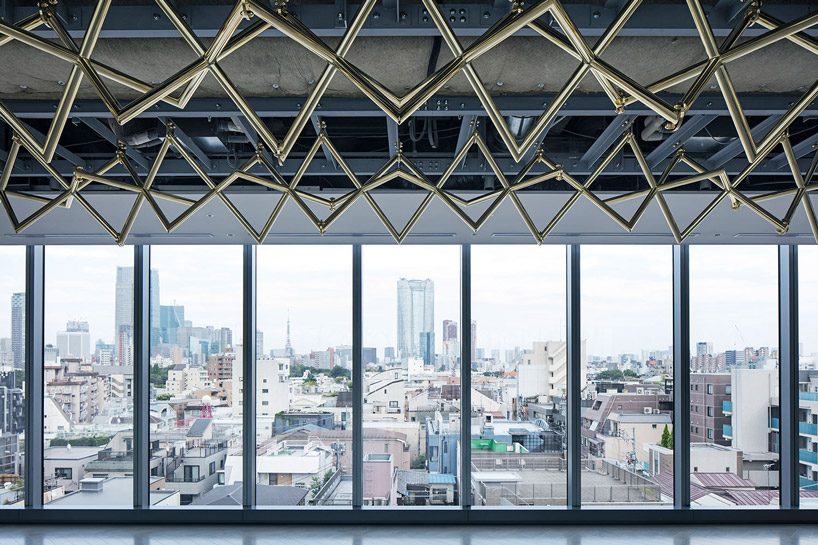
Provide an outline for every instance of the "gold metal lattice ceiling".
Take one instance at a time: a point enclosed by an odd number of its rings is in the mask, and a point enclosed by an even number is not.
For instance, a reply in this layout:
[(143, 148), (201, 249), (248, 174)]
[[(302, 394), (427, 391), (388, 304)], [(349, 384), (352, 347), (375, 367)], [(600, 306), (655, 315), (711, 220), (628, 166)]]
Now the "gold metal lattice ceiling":
[[(626, 231), (632, 230), (654, 200), (658, 205), (676, 242), (681, 242), (726, 198), (735, 208), (744, 205), (781, 233), (786, 232), (795, 212), (802, 206), (817, 241), (818, 223), (808, 195), (818, 187), (813, 181), (818, 155), (806, 171), (800, 167), (787, 130), (818, 96), (818, 79), (758, 141), (754, 137), (731, 80), (730, 63), (784, 40), (818, 56), (818, 42), (804, 32), (818, 25), (818, 12), (785, 24), (764, 13), (759, 4), (751, 1), (728, 37), (718, 43), (699, 0), (686, 1), (707, 58), (645, 87), (601, 58), (642, 2), (629, 0), (594, 45), (589, 46), (559, 0), (542, 0), (529, 6), (514, 3), (509, 13), (465, 48), (434, 0), (421, 1), (454, 58), (402, 96), (398, 95), (345, 58), (377, 2), (364, 0), (336, 48), (331, 48), (280, 3), (272, 10), (253, 0), (238, 0), (213, 40), (206, 46), (168, 0), (155, 2), (198, 58), (159, 84), (148, 84), (92, 58), (112, 0), (100, 0), (80, 43), (75, 42), (56, 13), (54, 2), (41, 2), (38, 13), (16, 24), (0, 22), (0, 46), (16, 41), (70, 64), (71, 71), (46, 135), (40, 139), (5, 105), (0, 102), (0, 116), (14, 134), (0, 180), (0, 200), (15, 231), (21, 232), (57, 208), (79, 203), (120, 244), (124, 244), (145, 201), (167, 231), (173, 231), (210, 201), (218, 197), (257, 242), (264, 242), (286, 202), (291, 199), (322, 234), (357, 200), (364, 199), (396, 241), (401, 243), (433, 200), (438, 199), (471, 229), (478, 231), (502, 202), (509, 198), (539, 244), (579, 199), (586, 198)], [(399, 149), (371, 176), (362, 182), (334, 146), (324, 125), (294, 176), (287, 180), (276, 169), (290, 154), (337, 72), (343, 76), (397, 124), (401, 124), (457, 74), (465, 76), (519, 171), (511, 177), (503, 173), (474, 123), (471, 136), (441, 176), (433, 181)], [(256, 155), (222, 179), (215, 180), (177, 137), (171, 122), (146, 177), (139, 176), (121, 143), (114, 157), (94, 173), (78, 167), (69, 181), (52, 164), (82, 81), (88, 81), (115, 121), (124, 126), (161, 101), (183, 110), (208, 74), (214, 78), (260, 138)], [(639, 103), (664, 119), (667, 130), (678, 130), (685, 122), (685, 116), (713, 77), (722, 95), (747, 162), (743, 169), (732, 177), (723, 169), (707, 169), (678, 150), (658, 177), (653, 174), (635, 136), (629, 131), (607, 151), (588, 177), (581, 179), (547, 157), (538, 140), (588, 74), (597, 81), (610, 101), (612, 112), (621, 113), (631, 104)], [(525, 27), (578, 61), (578, 68), (521, 139), (516, 138), (476, 71), (474, 61)], [(277, 139), (220, 66), (220, 62), (272, 28), (327, 63), (284, 138)], [(603, 170), (627, 147), (636, 159), (647, 188), (602, 200), (592, 189)], [(499, 187), (468, 200), (446, 187), (461, 161), (476, 146), (499, 181)], [(351, 189), (339, 198), (322, 198), (298, 187), (317, 151), (329, 153), (349, 181)], [(373, 198), (372, 191), (397, 178), (422, 190), (426, 195), (405, 226), (398, 229)], [(517, 192), (535, 185), (558, 181), (569, 185), (573, 194), (544, 228), (538, 227)], [(778, 147), (783, 149), (792, 179), (790, 189), (750, 197), (742, 192), (742, 183)], [(189, 164), (205, 186), (205, 194), (195, 200), (153, 187), (171, 148)], [(227, 189), (238, 180), (281, 193), (262, 228), (256, 229), (230, 199)], [(54, 198), (9, 189), (9, 180), (21, 150), (31, 155), (62, 189)], [(717, 189), (713, 199), (689, 224), (680, 226), (666, 203), (665, 192), (698, 184), (709, 180)], [(137, 195), (123, 225), (115, 227), (89, 202), (83, 192), (95, 183)], [(123, 106), (107, 86), (109, 81), (141, 94)], [(785, 214), (779, 218), (765, 208), (766, 200), (791, 198)], [(181, 215), (169, 220), (157, 201), (168, 200), (186, 207)], [(14, 198), (37, 202), (38, 209), (20, 218), (13, 205)], [(680, 100), (668, 104), (662, 92), (681, 84), (690, 85)], [(630, 218), (617, 213), (613, 205), (635, 199), (639, 206)], [(58, 36), (53, 42), (33, 32), (44, 24)], [(469, 206), (489, 203), (477, 220), (467, 213)], [(755, 25), (767, 30), (761, 35), (745, 40), (744, 32)], [(320, 219), (307, 202), (325, 207), (328, 215)], [(129, 174), (125, 177), (111, 175), (118, 165)], [(682, 164), (693, 175), (674, 172)], [(541, 22), (548, 13), (554, 25)], [(253, 24), (240, 29), (248, 18)]]

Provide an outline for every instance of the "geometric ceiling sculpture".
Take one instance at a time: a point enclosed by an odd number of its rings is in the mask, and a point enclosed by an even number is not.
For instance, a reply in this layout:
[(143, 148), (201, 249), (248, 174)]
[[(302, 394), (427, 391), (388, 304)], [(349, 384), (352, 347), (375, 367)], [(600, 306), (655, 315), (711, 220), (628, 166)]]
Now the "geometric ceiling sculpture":
[[(281, 0), (271, 7), (257, 0), (240, 0), (232, 4), (213, 35), (200, 36), (190, 20), (168, 0), (155, 0), (155, 17), (167, 21), (194, 59), (149, 82), (103, 61), (97, 53), (112, 7), (112, 0), (98, 0), (84, 28), (73, 28), (62, 6), (51, 0), (17, 23), (0, 22), (0, 50), (14, 46), (13, 55), (25, 59), (34, 52), (62, 62), (69, 70), (53, 112), (32, 121), (5, 100), (0, 101), (0, 118), (6, 130), (0, 201), (15, 232), (22, 232), (54, 210), (80, 204), (118, 244), (125, 244), (138, 214), (151, 212), (169, 233), (217, 198), (259, 244), (264, 241), (288, 201), (296, 205), (319, 233), (325, 233), (357, 201), (365, 202), (396, 241), (402, 242), (433, 200), (440, 201), (469, 228), (477, 232), (505, 200), (513, 205), (536, 242), (541, 243), (581, 198), (587, 200), (625, 231), (633, 230), (649, 206), (658, 206), (675, 241), (682, 242), (724, 200), (760, 216), (775, 232), (786, 233), (795, 213), (804, 213), (818, 242), (818, 224), (809, 195), (817, 189), (818, 129), (805, 114), (818, 100), (818, 70), (778, 115), (751, 123), (735, 80), (753, 69), (752, 56), (784, 44), (818, 59), (818, 14), (809, 11), (783, 23), (754, 1), (734, 11), (731, 32), (717, 36), (708, 17), (724, 16), (697, 0), (685, 2), (702, 53), (694, 62), (645, 85), (637, 81), (632, 63), (617, 67), (607, 57), (642, 6), (641, 0), (623, 2), (594, 37), (584, 36), (562, 1), (542, 0), (528, 4), (514, 1), (504, 15), (466, 41), (457, 28), (467, 18), (431, 0), (420, 1), (424, 36), (436, 36), (434, 59), (422, 80), (398, 92), (354, 62), (354, 49), (363, 31), (381, 16), (379, 0), (364, 0), (334, 42), (318, 34)], [(229, 74), (228, 64), (272, 32), (280, 42), (298, 47), (324, 64), (291, 115), (282, 116), (260, 111)], [(575, 67), (566, 81), (547, 83), (559, 90), (523, 117), (508, 114), (510, 101), (501, 106), (477, 68), (495, 50), (516, 43), (520, 34), (555, 48), (554, 55), (564, 55)], [(357, 148), (342, 147), (321, 107), (338, 79), (382, 113), (388, 146), (383, 157), (367, 171), (356, 171)], [(235, 112), (228, 128), (247, 139), (228, 172), (218, 171), (203, 143), (219, 148), (216, 136), (190, 136), (180, 129), (202, 87), (213, 83)], [(565, 126), (569, 101), (588, 94), (580, 88), (589, 81), (598, 87), (613, 120), (600, 134), (592, 135), (581, 158), (567, 161), (562, 148), (549, 145), (548, 132)], [(478, 114), (455, 114), (462, 122), (453, 153), (420, 160), (417, 149), (430, 146), (437, 154), (440, 130), (427, 108), (443, 90), (463, 80), (482, 111)], [(702, 139), (716, 115), (691, 114), (699, 103), (715, 96), (725, 105), (724, 124), (735, 136), (730, 143), (711, 137), (720, 146), (714, 154), (693, 157), (685, 147)], [(254, 226), (230, 199), (231, 190), (238, 185), (281, 194), (260, 228)], [(404, 225), (399, 227), (377, 202), (378, 191), (398, 185), (423, 197)], [(86, 195), (103, 189), (136, 195), (123, 224), (115, 226), (97, 211)], [(675, 192), (702, 188), (712, 193), (712, 201), (688, 223), (680, 225), (666, 197)], [(538, 225), (520, 195), (536, 190), (566, 191), (570, 197), (544, 225)], [(115, 148), (107, 158), (76, 155), (69, 147), (74, 124), (85, 125)], [(340, 196), (327, 197), (309, 189), (306, 178), (325, 179), (314, 172), (316, 160), (330, 167)], [(78, 101), (90, 92), (105, 110), (94, 118), (77, 117)], [(189, 173), (183, 193), (166, 181), (170, 162)], [(147, 141), (138, 141), (128, 129), (149, 119), (159, 123)], [(480, 161), (484, 174), (466, 179), (460, 172), (470, 157)], [(761, 173), (776, 180), (769, 192), (750, 186), (750, 178)], [(14, 207), (18, 199), (37, 204), (35, 209), (21, 216)], [(626, 159), (634, 165), (625, 182), (614, 171)], [(184, 208), (172, 219), (162, 209), (163, 200)], [(784, 213), (772, 213), (767, 205), (778, 198), (787, 200)], [(618, 196), (600, 196), (600, 183), (610, 193), (613, 182)], [(38, 177), (48, 181), (48, 189), (37, 183), (25, 184)], [(620, 208), (631, 201), (636, 208), (625, 214)], [(643, 132), (637, 129), (638, 118), (646, 122)], [(399, 20), (407, 15), (393, 5)], [(436, 66), (443, 47), (445, 62)], [(539, 59), (546, 69), (551, 56)], [(410, 68), (395, 63), (395, 72)], [(151, 114), (161, 106), (162, 117)]]

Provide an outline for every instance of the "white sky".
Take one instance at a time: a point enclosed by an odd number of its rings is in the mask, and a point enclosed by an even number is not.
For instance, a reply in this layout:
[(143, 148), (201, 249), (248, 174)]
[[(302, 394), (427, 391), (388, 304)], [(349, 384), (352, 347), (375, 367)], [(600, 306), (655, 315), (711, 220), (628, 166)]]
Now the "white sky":
[[(609, 355), (667, 348), (671, 343), (671, 250), (669, 246), (583, 246), (582, 253), (583, 336), (587, 339), (589, 355)], [(284, 346), (288, 308), (292, 322), (292, 342), (298, 353), (351, 342), (351, 247), (350, 246), (268, 246), (259, 248), (258, 326), (265, 333), (265, 350)], [(527, 346), (534, 340), (564, 339), (564, 246), (473, 246), (472, 314), (477, 323), (477, 346), (489, 350)], [(691, 341), (712, 341), (716, 351), (752, 346), (777, 346), (776, 248), (772, 246), (692, 246), (691, 251)], [(439, 349), (443, 319), (459, 320), (459, 278), (460, 254), (458, 246), (406, 246), (384, 245), (363, 248), (364, 316), (364, 345), (382, 347), (396, 344), (396, 283), (399, 278), (431, 278), (435, 284), (435, 334)], [(187, 319), (197, 324), (232, 327), (235, 343), (241, 340), (241, 248), (236, 246), (155, 246), (152, 267), (159, 271), (161, 304), (184, 304)], [(93, 343), (99, 338), (111, 343), (114, 329), (114, 300), (116, 265), (132, 265), (132, 247), (47, 247), (46, 252), (46, 342), (51, 342), (68, 319), (88, 320)], [(806, 354), (818, 352), (818, 247), (800, 247), (801, 280), (801, 335)], [(23, 290), (24, 248), (0, 246), (0, 337), (10, 337), (10, 294)]]

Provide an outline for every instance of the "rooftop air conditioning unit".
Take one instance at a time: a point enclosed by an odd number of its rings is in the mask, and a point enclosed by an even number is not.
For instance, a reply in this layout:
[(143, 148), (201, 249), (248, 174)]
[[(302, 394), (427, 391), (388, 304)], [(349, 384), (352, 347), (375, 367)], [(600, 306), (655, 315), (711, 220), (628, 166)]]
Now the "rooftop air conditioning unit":
[(651, 414), (653, 413), (653, 409), (650, 407), (644, 407), (644, 414)]

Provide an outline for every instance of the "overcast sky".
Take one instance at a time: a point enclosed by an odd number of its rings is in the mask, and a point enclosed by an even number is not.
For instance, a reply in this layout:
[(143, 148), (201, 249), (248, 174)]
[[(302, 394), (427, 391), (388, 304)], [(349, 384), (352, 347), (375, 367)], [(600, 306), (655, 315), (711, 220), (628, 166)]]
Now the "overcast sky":
[[(642, 349), (665, 349), (671, 345), (671, 249), (667, 246), (584, 246), (582, 252), (583, 337), (587, 338), (589, 355), (640, 354)], [(299, 352), (351, 343), (351, 248), (347, 246), (260, 246), (258, 323), (265, 336), (265, 350), (284, 346), (288, 310), (292, 324), (292, 345)], [(565, 339), (564, 246), (473, 246), (473, 317), (477, 322), (477, 346), (488, 349), (530, 345), (533, 340)], [(691, 339), (713, 342), (716, 351), (752, 346), (777, 346), (776, 248), (772, 246), (692, 246), (691, 251)], [(363, 248), (364, 316), (364, 345), (381, 348), (396, 345), (396, 282), (401, 277), (433, 280), (435, 284), (435, 334), (439, 349), (443, 319), (459, 320), (459, 279), (460, 255), (458, 246), (406, 246), (386, 245)], [(153, 268), (159, 272), (161, 304), (184, 304), (187, 319), (197, 325), (233, 328), (235, 343), (241, 340), (241, 248), (236, 246), (153, 247)], [(53, 247), (46, 249), (46, 342), (51, 342), (69, 319), (88, 320), (93, 341), (113, 341), (116, 266), (132, 264), (132, 247)], [(806, 353), (818, 352), (818, 247), (801, 247), (801, 334)], [(0, 336), (10, 337), (10, 294), (23, 289), (24, 250), (19, 247), (0, 247), (0, 298), (6, 310), (0, 313)]]

